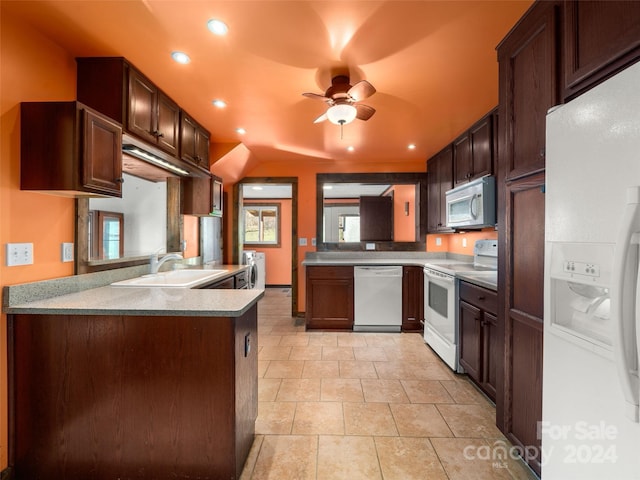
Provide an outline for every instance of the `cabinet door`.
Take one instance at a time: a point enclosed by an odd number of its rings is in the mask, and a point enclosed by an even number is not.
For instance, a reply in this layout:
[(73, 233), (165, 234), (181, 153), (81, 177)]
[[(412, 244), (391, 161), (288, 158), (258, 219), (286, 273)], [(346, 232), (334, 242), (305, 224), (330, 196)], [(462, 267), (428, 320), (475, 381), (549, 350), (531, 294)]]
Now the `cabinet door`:
[(210, 166), (209, 163), (209, 145), (210, 137), (208, 133), (204, 130), (202, 128), (198, 128), (197, 130), (195, 151), (196, 153), (196, 161), (199, 166), (208, 170)]
[(593, 1), (565, 1), (564, 18), (564, 27), (565, 101), (584, 91), (637, 59), (640, 54), (640, 4), (636, 1), (619, 1), (607, 0)]
[(469, 181), (493, 173), (493, 141), (492, 116), (488, 115), (470, 129), (469, 133), (471, 148), (471, 156), (472, 160), (471, 169), (469, 173)]
[(429, 160), (427, 164), (427, 197), (428, 201), (427, 210), (427, 229), (428, 233), (433, 233), (451, 230), (446, 227), (446, 211), (445, 192), (453, 187), (453, 147), (450, 145), (444, 149)]
[[(537, 435), (537, 426), (542, 417), (542, 371), (544, 252), (544, 220), (545, 198), (542, 190), (545, 184), (543, 173), (506, 184), (504, 195), (504, 215), (502, 224), (509, 227), (508, 233), (500, 232), (505, 240), (499, 253), (499, 275), (506, 279), (503, 295), (499, 295), (499, 313), (504, 320), (504, 371), (498, 378), (498, 382), (503, 381), (503, 397), (498, 409), (497, 418), (501, 429), (514, 445), (540, 447), (540, 441)], [(530, 459), (529, 465), (539, 473), (541, 468), (539, 455)]]
[(179, 136), (180, 114), (179, 106), (168, 97), (161, 92), (158, 92), (157, 101), (157, 117), (156, 134), (158, 146), (167, 152), (178, 157)]
[(536, 2), (511, 33), (498, 47), (499, 71), (500, 127), (500, 163), (505, 172), (504, 179), (513, 179), (542, 170), (545, 165), (545, 137), (546, 113), (549, 108), (560, 103), (559, 88), (561, 74), (558, 69), (558, 44), (557, 23), (559, 4), (553, 1)]
[(221, 179), (217, 177), (213, 177), (212, 190), (212, 214), (215, 216), (222, 216), (223, 212), (223, 184)]
[(181, 120), (181, 158), (192, 163), (196, 163), (196, 134), (197, 124), (188, 116), (183, 113)]
[(474, 306), (460, 300), (459, 306), (460, 350), (460, 363), (466, 372), (475, 382), (480, 383), (482, 378), (482, 358), (481, 356), (482, 340), (481, 310)]
[(403, 269), (403, 287), (402, 294), (403, 298), (402, 305), (403, 310), (402, 323), (402, 331), (418, 331), (422, 330), (422, 323), (424, 320), (424, 278), (423, 268), (415, 266), (405, 266)]
[(157, 140), (156, 135), (157, 100), (158, 90), (150, 81), (133, 69), (129, 69), (129, 108), (127, 118), (127, 129), (131, 132), (143, 139), (155, 144)]
[(306, 287), (306, 328), (337, 329), (352, 330), (354, 321), (354, 292), (353, 267), (311, 267), (307, 268)]
[(495, 401), (497, 388), (497, 366), (500, 359), (501, 348), (501, 344), (497, 330), (497, 317), (487, 312), (483, 312), (483, 366), (482, 381), (481, 385), (483, 389), (491, 399)]
[(91, 190), (121, 197), (122, 183), (122, 129), (119, 125), (103, 116), (83, 108), (82, 112), (83, 122), (83, 146), (77, 147), (82, 149), (82, 178), (84, 187)]
[(454, 182), (454, 186), (469, 182), (473, 172), (472, 161), (472, 151), (469, 133), (465, 132), (466, 133), (453, 142), (453, 162)]

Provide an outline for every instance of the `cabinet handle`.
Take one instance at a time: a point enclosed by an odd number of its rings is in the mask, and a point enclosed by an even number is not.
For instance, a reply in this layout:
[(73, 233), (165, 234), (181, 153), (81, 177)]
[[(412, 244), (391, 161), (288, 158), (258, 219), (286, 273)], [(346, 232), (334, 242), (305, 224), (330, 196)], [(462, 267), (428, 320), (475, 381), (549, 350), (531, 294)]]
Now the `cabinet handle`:
[(124, 183), (124, 178), (122, 177), (120, 177), (113, 180), (117, 183)]
[(153, 134), (153, 135), (159, 138), (164, 137), (164, 133), (161, 132), (157, 130), (151, 133)]
[(481, 301), (485, 300), (485, 296), (478, 296), (478, 300)]

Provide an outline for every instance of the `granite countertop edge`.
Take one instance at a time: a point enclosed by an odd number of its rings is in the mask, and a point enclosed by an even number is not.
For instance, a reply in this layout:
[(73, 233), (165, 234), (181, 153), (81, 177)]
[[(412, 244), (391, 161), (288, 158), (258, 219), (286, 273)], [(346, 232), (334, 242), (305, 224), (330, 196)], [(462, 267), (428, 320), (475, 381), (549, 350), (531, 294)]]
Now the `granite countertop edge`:
[(497, 292), (497, 284), (492, 281), (483, 278), (478, 276), (468, 276), (461, 272), (457, 272), (456, 275), (459, 279), (472, 284)]

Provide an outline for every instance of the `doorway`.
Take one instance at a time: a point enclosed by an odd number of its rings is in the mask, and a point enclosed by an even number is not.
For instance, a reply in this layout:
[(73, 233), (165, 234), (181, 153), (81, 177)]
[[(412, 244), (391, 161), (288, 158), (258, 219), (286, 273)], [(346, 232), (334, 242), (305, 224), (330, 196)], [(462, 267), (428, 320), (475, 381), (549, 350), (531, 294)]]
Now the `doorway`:
[[(290, 269), (291, 273), (290, 281), (291, 289), (291, 313), (294, 318), (298, 316), (298, 217), (298, 196), (297, 192), (298, 182), (297, 177), (246, 177), (235, 184), (233, 190), (234, 203), (237, 207), (233, 220), (233, 258), (242, 263), (242, 251), (254, 249), (264, 251), (268, 257), (270, 251), (279, 256), (278, 264), (280, 269)], [(261, 235), (252, 233), (250, 243), (244, 244), (245, 234), (244, 228), (245, 222), (245, 210), (252, 218), (256, 217), (258, 223), (263, 216), (267, 223), (272, 219), (272, 210), (291, 220), (283, 227), (281, 222), (275, 227), (280, 236), (281, 242), (274, 241), (270, 234)], [(257, 231), (262, 232), (262, 224)]]

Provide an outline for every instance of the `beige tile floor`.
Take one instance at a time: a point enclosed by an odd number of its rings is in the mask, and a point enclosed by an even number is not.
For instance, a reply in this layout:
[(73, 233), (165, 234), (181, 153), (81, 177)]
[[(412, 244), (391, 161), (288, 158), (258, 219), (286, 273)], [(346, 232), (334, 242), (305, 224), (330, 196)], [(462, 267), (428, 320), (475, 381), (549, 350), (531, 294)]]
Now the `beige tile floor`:
[(341, 480), (428, 480), (445, 479), (456, 480), (507, 479), (530, 480), (536, 477), (519, 461), (499, 454), (511, 446), (495, 426), (495, 410), (489, 401), (473, 387), (464, 376), (454, 374), (425, 344), (420, 334), (316, 332), (308, 332), (292, 316), (289, 289), (268, 288), (258, 306), (259, 404), (255, 441), (242, 475), (242, 480)]

